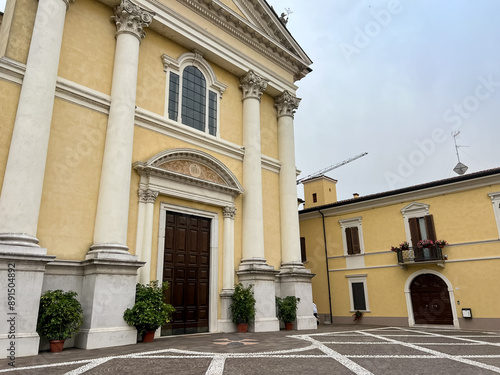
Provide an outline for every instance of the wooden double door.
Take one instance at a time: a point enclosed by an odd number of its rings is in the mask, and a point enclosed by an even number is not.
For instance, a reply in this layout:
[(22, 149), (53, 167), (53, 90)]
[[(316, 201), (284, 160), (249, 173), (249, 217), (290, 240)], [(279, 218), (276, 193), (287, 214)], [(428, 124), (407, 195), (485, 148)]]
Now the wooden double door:
[(173, 314), (173, 318), (171, 322), (162, 327), (162, 335), (208, 332), (209, 327), (209, 278), (210, 256), (210, 219), (166, 211), (166, 218), (163, 273), (163, 281), (169, 282), (169, 287), (165, 293), (166, 302), (172, 304), (176, 310)]
[(423, 274), (414, 279), (410, 287), (415, 324), (434, 324), (453, 325), (453, 315), (450, 301), (448, 288), (445, 282), (438, 276), (431, 274)]

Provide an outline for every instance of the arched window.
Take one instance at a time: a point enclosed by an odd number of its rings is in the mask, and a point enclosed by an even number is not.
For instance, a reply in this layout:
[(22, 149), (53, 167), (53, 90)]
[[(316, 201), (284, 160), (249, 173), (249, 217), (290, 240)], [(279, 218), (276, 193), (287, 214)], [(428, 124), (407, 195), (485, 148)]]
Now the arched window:
[(172, 59), (165, 55), (162, 56), (168, 79), (168, 97), (167, 101), (168, 115), (169, 119), (214, 136), (217, 136), (219, 102), (218, 101), (227, 86), (216, 80), (215, 75), (209, 64), (205, 61), (199, 52), (183, 54), (178, 60)]

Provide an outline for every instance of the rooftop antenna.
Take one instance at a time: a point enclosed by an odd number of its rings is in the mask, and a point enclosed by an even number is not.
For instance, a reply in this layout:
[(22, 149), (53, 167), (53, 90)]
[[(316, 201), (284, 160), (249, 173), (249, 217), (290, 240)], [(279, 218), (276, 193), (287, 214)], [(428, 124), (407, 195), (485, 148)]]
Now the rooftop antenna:
[(462, 163), (460, 162), (459, 149), (461, 147), (469, 147), (467, 146), (457, 145), (456, 138), (460, 135), (460, 131), (454, 131), (453, 133), (452, 131), (452, 136), (454, 139), (455, 146), (458, 162), (453, 171), (460, 175), (464, 175), (468, 168), (468, 167)]

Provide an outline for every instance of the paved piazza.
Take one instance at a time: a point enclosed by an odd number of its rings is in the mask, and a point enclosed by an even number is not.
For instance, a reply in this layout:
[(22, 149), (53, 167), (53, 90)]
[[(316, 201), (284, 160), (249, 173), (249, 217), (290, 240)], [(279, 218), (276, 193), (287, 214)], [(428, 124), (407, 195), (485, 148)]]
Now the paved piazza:
[(500, 374), (500, 332), (481, 332), (437, 328), (415, 329), (395, 327), (323, 326), (317, 331), (282, 331), (277, 333), (215, 334), (189, 335), (156, 339), (154, 343), (93, 350), (68, 349), (56, 354), (44, 352), (37, 356), (17, 359), (15, 368), (8, 367), (6, 360), (0, 360), (0, 373), (7, 373), (32, 375), (39, 374), (168, 374), (208, 374), (212, 375), (233, 374), (358, 374)]

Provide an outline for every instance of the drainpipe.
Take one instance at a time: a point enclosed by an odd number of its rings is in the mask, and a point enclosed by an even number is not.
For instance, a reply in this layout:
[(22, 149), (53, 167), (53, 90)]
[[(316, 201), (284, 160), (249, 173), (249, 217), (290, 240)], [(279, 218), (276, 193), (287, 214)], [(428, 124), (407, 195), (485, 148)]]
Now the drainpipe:
[(330, 320), (330, 324), (333, 322), (332, 311), (331, 293), (330, 288), (330, 282), (329, 271), (328, 262), (327, 243), (326, 236), (325, 223), (325, 219), (324, 214), (320, 211), (322, 210), (318, 210), (318, 211), (322, 216), (323, 231), (324, 239), (325, 258), (326, 266), (326, 271), (328, 288), (329, 306)]

